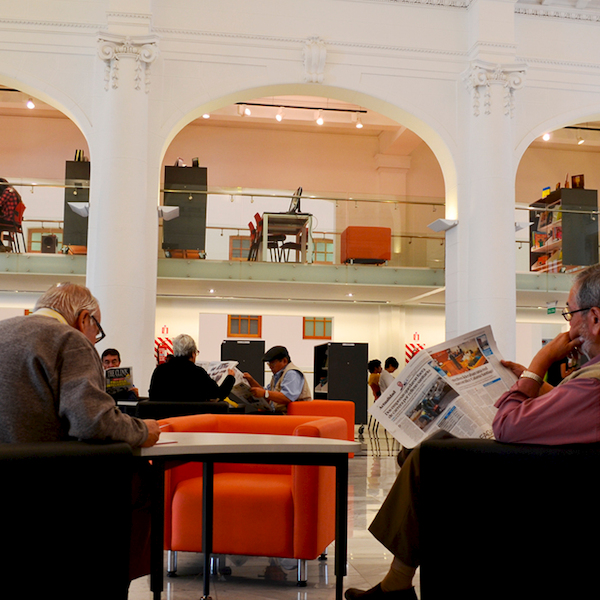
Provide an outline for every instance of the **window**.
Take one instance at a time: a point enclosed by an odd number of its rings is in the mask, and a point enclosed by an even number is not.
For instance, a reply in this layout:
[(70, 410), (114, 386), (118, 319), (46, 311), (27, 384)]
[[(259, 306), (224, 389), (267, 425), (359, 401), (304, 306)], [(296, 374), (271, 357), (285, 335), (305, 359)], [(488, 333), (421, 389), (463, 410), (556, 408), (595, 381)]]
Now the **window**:
[(330, 264), (334, 262), (334, 243), (332, 239), (315, 239), (314, 241), (315, 263), (330, 263)]
[(228, 337), (260, 338), (262, 334), (262, 316), (238, 315), (228, 315)]
[[(56, 228), (29, 228), (27, 232), (27, 243), (28, 251), (34, 253), (42, 253), (42, 241), (49, 236), (56, 236), (56, 243), (55, 252), (60, 253), (62, 248), (63, 234), (63, 230)], [(46, 240), (47, 244), (50, 240)], [(49, 243), (52, 245), (53, 241)]]
[(229, 236), (229, 260), (242, 261), (248, 259), (251, 243), (251, 238), (248, 236)]
[(304, 317), (303, 322), (303, 339), (332, 339), (332, 318), (326, 317)]

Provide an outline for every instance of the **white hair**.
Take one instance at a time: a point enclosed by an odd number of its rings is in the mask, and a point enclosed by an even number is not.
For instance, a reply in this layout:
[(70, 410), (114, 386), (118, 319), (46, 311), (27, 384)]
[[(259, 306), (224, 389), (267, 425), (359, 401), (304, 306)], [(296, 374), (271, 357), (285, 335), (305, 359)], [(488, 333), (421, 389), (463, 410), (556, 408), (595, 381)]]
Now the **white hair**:
[(37, 300), (34, 309), (47, 308), (54, 310), (62, 315), (70, 326), (74, 326), (80, 313), (84, 310), (88, 310), (93, 316), (98, 316), (99, 310), (99, 306), (98, 302), (87, 287), (67, 282), (63, 282), (55, 285), (48, 290)]
[(183, 357), (190, 358), (197, 350), (196, 344), (193, 338), (186, 334), (181, 334), (174, 338), (173, 343), (173, 353), (175, 357)]

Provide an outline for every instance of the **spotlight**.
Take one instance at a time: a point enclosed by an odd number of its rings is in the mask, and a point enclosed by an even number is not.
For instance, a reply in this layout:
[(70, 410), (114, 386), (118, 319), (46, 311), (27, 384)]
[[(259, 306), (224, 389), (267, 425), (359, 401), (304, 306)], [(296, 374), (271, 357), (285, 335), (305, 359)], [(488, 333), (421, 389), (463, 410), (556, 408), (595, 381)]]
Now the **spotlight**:
[(549, 133), (545, 133), (542, 138), (545, 141), (549, 141), (550, 137), (551, 137)]
[(319, 110), (317, 116), (316, 123), (321, 126), (322, 125), (324, 124), (324, 120), (322, 114), (322, 110)]
[(208, 113), (204, 113), (202, 116), (203, 119), (208, 119), (210, 118), (210, 114)]
[(32, 99), (30, 98), (29, 98), (26, 104), (27, 108), (30, 109), (34, 109), (35, 107), (35, 105)]
[(361, 129), (363, 128), (363, 124), (362, 124), (360, 116), (357, 116), (356, 127), (357, 129)]
[(239, 103), (238, 108), (238, 115), (242, 117), (251, 115), (251, 111), (249, 107), (245, 105)]
[(283, 119), (283, 114), (284, 110), (283, 107), (280, 107), (275, 117), (278, 122), (281, 122)]
[(582, 145), (585, 141), (581, 135), (581, 134), (578, 130), (576, 137), (577, 143), (578, 145)]

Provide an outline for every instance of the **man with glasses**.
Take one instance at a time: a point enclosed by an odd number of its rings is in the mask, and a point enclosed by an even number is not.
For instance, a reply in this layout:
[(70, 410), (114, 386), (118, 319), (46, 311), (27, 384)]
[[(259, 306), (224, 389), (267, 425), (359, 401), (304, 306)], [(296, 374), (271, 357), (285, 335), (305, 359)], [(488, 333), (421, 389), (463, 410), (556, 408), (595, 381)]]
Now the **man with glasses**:
[[(502, 362), (520, 378), (496, 403), (498, 410), (493, 423), (493, 428), (496, 439), (505, 442), (555, 445), (600, 442), (600, 264), (583, 270), (576, 276), (563, 316), (570, 324), (570, 330), (560, 334), (537, 353), (528, 368), (509, 361)], [(419, 529), (419, 504), (420, 450), (418, 445), (409, 455), (387, 497), (369, 528), (371, 532), (394, 556), (388, 573), (380, 583), (368, 590), (349, 589), (344, 593), (347, 600), (417, 600), (412, 583), (415, 572), (420, 562)], [(555, 387), (544, 382), (543, 378), (551, 364), (577, 351), (583, 351), (590, 360)]]
[(31, 315), (0, 321), (0, 370), (0, 443), (58, 441), (71, 439), (120, 441), (129, 443), (133, 447), (154, 445), (161, 432), (155, 420), (142, 421), (121, 413), (114, 401), (105, 391), (104, 374), (100, 359), (94, 345), (105, 337), (100, 323), (101, 317), (98, 303), (87, 288), (69, 283), (63, 283), (52, 287), (39, 298)]

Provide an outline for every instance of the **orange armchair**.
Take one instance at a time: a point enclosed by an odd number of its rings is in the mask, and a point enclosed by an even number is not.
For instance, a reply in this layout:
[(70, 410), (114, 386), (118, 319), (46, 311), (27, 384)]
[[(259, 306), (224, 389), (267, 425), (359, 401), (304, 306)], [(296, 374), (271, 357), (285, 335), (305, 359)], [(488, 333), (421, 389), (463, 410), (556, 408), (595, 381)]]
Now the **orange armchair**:
[[(298, 585), (306, 585), (306, 561), (317, 558), (335, 538), (335, 471), (333, 467), (241, 464), (214, 464), (214, 479), (213, 553), (217, 554), (265, 556), (298, 559)], [(340, 439), (347, 439), (347, 424), (343, 419), (335, 417), (294, 416), (282, 415), (203, 414), (162, 419), (163, 431), (258, 433), (276, 435), (299, 435)], [(202, 464), (191, 463), (168, 470), (165, 482), (165, 549), (169, 551), (169, 574), (176, 572), (176, 551), (202, 552)]]

